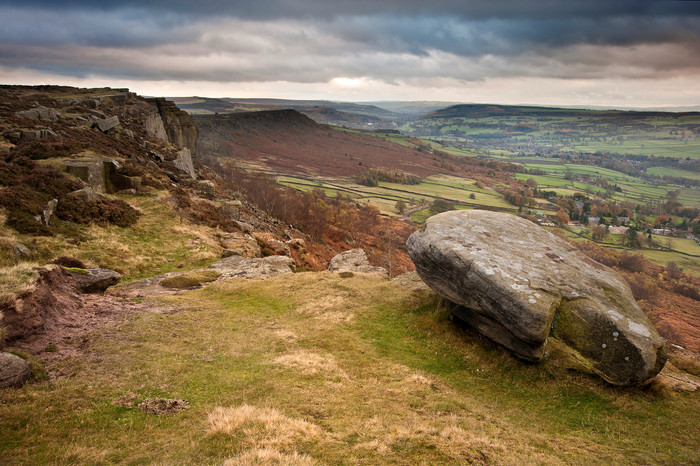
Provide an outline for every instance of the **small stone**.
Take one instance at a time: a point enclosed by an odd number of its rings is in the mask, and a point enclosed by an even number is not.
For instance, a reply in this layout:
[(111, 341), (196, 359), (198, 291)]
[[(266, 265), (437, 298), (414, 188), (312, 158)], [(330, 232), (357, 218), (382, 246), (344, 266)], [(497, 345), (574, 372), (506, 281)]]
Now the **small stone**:
[(22, 386), (29, 378), (31, 374), (30, 363), (27, 361), (13, 354), (5, 352), (1, 352), (0, 355), (0, 389), (5, 388)]

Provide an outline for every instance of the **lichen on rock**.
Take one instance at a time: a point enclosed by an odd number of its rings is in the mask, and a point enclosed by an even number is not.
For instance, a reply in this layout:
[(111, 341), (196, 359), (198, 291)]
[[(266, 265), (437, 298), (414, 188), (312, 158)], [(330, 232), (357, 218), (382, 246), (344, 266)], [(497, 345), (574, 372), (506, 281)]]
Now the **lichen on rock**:
[(597, 374), (612, 384), (623, 385), (642, 383), (655, 376), (664, 365), (666, 358), (663, 342), (656, 330), (636, 303), (626, 282), (618, 273), (588, 258), (567, 243), (531, 222), (510, 214), (474, 210), (448, 212), (429, 218), (424, 228), (414, 233), (407, 242), (408, 250), (420, 276), (432, 289), (454, 304), (452, 312), (487, 336), (508, 348), (524, 360), (539, 361), (553, 348), (566, 349), (557, 353), (567, 355), (575, 367)]

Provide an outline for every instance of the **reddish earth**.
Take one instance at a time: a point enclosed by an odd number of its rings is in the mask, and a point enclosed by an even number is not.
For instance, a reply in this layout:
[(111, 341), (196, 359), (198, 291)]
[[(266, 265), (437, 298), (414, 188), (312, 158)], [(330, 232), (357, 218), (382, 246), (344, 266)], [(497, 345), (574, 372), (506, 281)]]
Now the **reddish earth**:
[(644, 308), (648, 309), (647, 314), (655, 325), (660, 335), (670, 342), (695, 353), (700, 353), (700, 308), (700, 302), (662, 289), (652, 303), (640, 302)]
[(75, 288), (70, 277), (59, 268), (51, 270), (42, 270), (35, 290), (21, 302), (21, 313), (14, 309), (3, 309), (5, 316), (4, 322), (10, 338), (6, 343), (6, 349), (18, 349), (26, 351), (46, 363), (47, 370), (52, 378), (71, 375), (65, 371), (71, 367), (58, 364), (62, 359), (88, 353), (93, 336), (98, 328), (101, 332), (108, 331), (115, 331), (128, 322), (127, 316), (139, 313), (159, 313), (174, 312), (171, 308), (151, 302), (138, 303), (107, 295), (79, 293)]
[(370, 168), (376, 168), (413, 174), (421, 177), (444, 171), (435, 165), (435, 156), (376, 137), (336, 130), (328, 126), (318, 124), (306, 116), (294, 110), (276, 110), (270, 111), (237, 113), (225, 115), (196, 115), (192, 117), (200, 130), (199, 147), (200, 153), (221, 156), (249, 162), (262, 162), (269, 168), (283, 173), (312, 174), (324, 176), (351, 176), (359, 174)]

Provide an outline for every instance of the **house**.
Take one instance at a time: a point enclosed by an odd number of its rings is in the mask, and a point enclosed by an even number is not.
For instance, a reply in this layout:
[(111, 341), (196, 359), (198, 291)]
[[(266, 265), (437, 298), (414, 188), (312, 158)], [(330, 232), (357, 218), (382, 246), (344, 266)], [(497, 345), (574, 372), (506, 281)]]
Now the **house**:
[(588, 221), (589, 225), (598, 225), (600, 222), (600, 217), (588, 217)]
[(630, 222), (630, 218), (626, 216), (618, 216), (617, 218), (617, 222), (620, 224), (626, 224)]
[(615, 235), (622, 235), (626, 233), (629, 229), (628, 227), (622, 226), (612, 226), (608, 228), (610, 234)]

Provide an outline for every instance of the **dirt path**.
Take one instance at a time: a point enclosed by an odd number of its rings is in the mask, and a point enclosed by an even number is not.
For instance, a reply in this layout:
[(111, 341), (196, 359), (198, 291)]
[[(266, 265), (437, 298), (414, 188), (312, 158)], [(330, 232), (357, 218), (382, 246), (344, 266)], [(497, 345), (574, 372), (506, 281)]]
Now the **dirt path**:
[(9, 342), (6, 349), (17, 349), (25, 351), (45, 363), (45, 368), (51, 378), (58, 378), (67, 375), (59, 363), (65, 359), (79, 356), (89, 352), (92, 339), (98, 334), (108, 330), (117, 330), (129, 321), (129, 317), (136, 314), (153, 313), (175, 313), (175, 308), (148, 299), (138, 302), (109, 295), (95, 294), (81, 294), (74, 296), (78, 303), (72, 307), (59, 319), (48, 320), (43, 331)]

